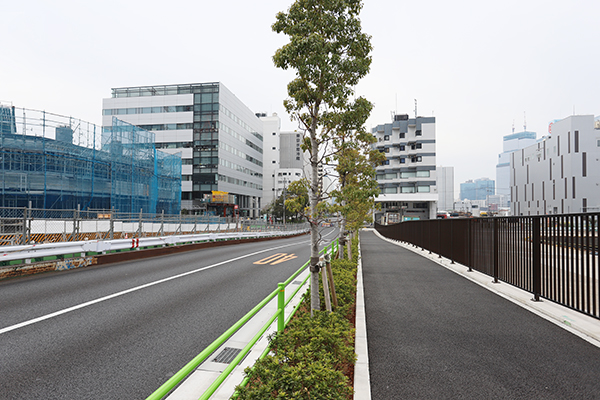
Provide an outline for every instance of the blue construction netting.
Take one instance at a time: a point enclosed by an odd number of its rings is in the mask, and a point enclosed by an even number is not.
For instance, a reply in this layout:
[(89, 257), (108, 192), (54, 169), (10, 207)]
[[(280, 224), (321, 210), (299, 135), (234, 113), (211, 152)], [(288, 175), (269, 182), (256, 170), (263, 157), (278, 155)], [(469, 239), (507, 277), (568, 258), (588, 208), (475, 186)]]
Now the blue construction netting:
[(100, 127), (84, 121), (42, 111), (0, 106), (0, 207), (28, 207), (48, 209), (79, 209), (113, 210), (117, 212), (129, 213), (133, 212), (179, 214), (181, 202), (181, 157), (156, 150), (153, 133), (115, 119), (113, 123), (114, 128), (102, 133)]

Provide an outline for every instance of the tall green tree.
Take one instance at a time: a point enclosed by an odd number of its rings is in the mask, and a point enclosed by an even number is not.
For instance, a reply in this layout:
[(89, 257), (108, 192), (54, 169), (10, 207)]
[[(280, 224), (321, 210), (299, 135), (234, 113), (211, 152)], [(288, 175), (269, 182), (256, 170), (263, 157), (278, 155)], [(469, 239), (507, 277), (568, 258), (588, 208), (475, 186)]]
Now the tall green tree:
[(286, 109), (305, 131), (302, 148), (310, 154), (309, 218), (311, 229), (311, 310), (320, 309), (318, 287), (319, 236), (318, 231), (319, 218), (318, 207), (323, 195), (318, 174), (319, 165), (330, 162), (333, 153), (328, 153), (327, 147), (340, 132), (339, 128), (343, 124), (343, 132), (362, 129), (372, 107), (371, 103), (361, 97), (354, 99), (354, 87), (369, 71), (371, 63), (371, 49), (370, 36), (362, 32), (359, 16), (362, 6), (362, 0), (296, 0), (287, 11), (278, 13), (272, 28), (275, 32), (287, 35), (290, 41), (275, 52), (273, 59), (276, 66), (285, 70), (290, 69), (295, 71), (295, 77), (288, 85), (288, 98), (283, 102)]

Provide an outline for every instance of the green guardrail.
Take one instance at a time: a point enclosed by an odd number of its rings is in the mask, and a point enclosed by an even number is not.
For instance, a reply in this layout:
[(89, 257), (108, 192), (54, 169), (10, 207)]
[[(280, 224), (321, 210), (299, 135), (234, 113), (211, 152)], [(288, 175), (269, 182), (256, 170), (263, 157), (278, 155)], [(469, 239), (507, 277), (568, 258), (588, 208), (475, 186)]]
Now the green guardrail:
[[(286, 321), (284, 310), (310, 277), (310, 274), (286, 301), (285, 296), (285, 288), (303, 271), (308, 267), (310, 262), (307, 262), (283, 283), (279, 283), (277, 288), (218, 338), (149, 396), (146, 400), (157, 400), (161, 399), (168, 394), (227, 340), (276, 296), (278, 296), (278, 309), (274, 314), (237, 356), (202, 395), (198, 400), (204, 400), (209, 399), (244, 357), (249, 353), (252, 348), (270, 326), (277, 319), (278, 332), (282, 332), (301, 303), (296, 306)], [(329, 250), (333, 254), (339, 250), (339, 242), (337, 238), (330, 246), (323, 248), (320, 252), (321, 255)], [(259, 358), (263, 358), (270, 351), (268, 346)], [(242, 386), (248, 382), (246, 377), (242, 383)]]

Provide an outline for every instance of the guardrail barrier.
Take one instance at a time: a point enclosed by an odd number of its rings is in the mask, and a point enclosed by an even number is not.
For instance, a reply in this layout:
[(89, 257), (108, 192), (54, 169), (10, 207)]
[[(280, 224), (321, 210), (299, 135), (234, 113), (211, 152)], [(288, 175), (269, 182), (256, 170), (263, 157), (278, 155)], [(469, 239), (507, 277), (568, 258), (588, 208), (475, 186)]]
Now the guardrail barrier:
[[(161, 399), (165, 396), (179, 384), (204, 361), (222, 345), (236, 332), (276, 296), (278, 296), (278, 309), (245, 347), (202, 395), (199, 400), (206, 400), (212, 395), (240, 362), (250, 351), (256, 343), (277, 318), (277, 328), (280, 333), (289, 321), (301, 303), (297, 305), (289, 316), (287, 321), (284, 320), (284, 311), (287, 306), (306, 283), (310, 277), (310, 274), (299, 286), (288, 299), (285, 299), (285, 288), (301, 273), (308, 268), (310, 262), (308, 261), (289, 278), (284, 283), (279, 283), (277, 288), (255, 307), (251, 310), (230, 328), (168, 380), (146, 399), (149, 400), (156, 400)], [(319, 254), (327, 253), (333, 254), (339, 251), (339, 243), (337, 239), (328, 247), (325, 247)], [(269, 347), (262, 353), (261, 358), (268, 353)], [(246, 380), (241, 383), (245, 384)]]

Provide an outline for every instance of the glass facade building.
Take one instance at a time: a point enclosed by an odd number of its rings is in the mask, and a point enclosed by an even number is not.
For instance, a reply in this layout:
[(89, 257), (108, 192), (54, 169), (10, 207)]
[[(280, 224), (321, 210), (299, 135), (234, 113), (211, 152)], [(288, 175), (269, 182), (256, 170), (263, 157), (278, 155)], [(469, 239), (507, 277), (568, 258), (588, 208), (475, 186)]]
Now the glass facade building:
[(220, 82), (207, 83), (113, 88), (111, 97), (103, 100), (103, 130), (111, 131), (112, 117), (117, 117), (141, 128), (155, 133), (156, 147), (170, 153), (182, 152), (182, 180), (181, 207), (192, 212), (217, 212), (205, 206), (215, 192), (227, 193), (228, 202), (217, 211), (224, 216), (233, 215), (238, 209), (240, 215), (253, 217), (259, 215), (261, 205), (263, 170), (263, 150), (262, 121)]

